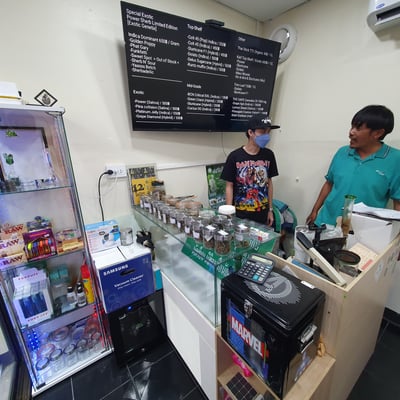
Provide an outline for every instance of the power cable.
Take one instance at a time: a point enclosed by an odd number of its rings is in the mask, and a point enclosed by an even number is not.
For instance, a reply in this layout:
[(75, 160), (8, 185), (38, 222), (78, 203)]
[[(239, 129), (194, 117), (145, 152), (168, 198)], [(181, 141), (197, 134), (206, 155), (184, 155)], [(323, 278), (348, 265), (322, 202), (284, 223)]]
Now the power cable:
[(101, 174), (98, 179), (98, 193), (99, 205), (100, 205), (102, 221), (104, 221), (104, 213), (101, 198), (101, 192), (100, 188), (101, 178), (105, 175), (112, 175), (113, 173), (113, 171), (109, 169)]

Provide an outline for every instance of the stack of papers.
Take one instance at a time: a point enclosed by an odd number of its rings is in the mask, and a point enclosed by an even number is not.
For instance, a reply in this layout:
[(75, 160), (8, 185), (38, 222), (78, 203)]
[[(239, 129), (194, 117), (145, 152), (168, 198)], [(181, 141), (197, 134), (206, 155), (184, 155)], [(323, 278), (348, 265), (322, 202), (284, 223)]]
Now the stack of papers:
[(353, 213), (361, 214), (366, 215), (388, 220), (399, 220), (400, 222), (400, 211), (393, 210), (389, 209), (381, 208), (370, 207), (361, 202), (356, 204), (353, 207)]

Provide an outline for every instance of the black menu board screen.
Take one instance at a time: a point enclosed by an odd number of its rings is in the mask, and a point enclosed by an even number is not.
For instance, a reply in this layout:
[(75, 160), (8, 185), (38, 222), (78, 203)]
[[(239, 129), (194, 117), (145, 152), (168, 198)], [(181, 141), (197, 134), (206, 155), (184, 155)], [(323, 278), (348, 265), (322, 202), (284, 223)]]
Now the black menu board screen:
[(280, 43), (241, 33), (211, 24), (203, 23), (124, 2), (121, 2), (133, 130), (242, 131), (246, 130), (246, 122), (254, 113), (269, 112), (270, 108), (279, 56)]

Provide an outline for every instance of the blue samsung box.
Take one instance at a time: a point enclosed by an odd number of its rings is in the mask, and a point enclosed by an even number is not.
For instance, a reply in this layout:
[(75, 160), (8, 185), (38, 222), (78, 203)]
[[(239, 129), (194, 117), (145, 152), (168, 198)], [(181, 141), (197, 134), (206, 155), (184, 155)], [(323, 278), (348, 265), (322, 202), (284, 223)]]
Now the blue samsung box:
[(103, 305), (106, 313), (110, 313), (147, 296), (153, 293), (155, 289), (153, 270), (150, 250), (136, 243), (129, 246), (121, 246), (91, 254), (97, 273), (97, 278), (101, 293)]

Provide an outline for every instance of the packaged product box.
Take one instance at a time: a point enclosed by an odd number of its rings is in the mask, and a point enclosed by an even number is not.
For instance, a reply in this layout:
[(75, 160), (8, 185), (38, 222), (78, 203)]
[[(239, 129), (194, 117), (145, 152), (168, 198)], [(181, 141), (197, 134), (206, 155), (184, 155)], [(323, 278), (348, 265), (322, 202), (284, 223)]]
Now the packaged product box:
[(45, 258), (57, 254), (56, 242), (51, 228), (47, 228), (39, 230), (23, 233), (23, 237), (25, 244), (25, 250), (28, 260), (37, 260)]
[(117, 310), (149, 295), (155, 291), (154, 279), (152, 266), (151, 251), (147, 248), (134, 242), (132, 245), (118, 247), (91, 254), (96, 270), (98, 283), (104, 308), (107, 313)]
[(119, 227), (117, 221), (113, 220), (108, 220), (100, 222), (86, 225), (85, 226), (86, 235), (90, 252), (93, 253), (113, 248), (121, 245), (120, 236), (120, 232)]
[(14, 254), (23, 253), (25, 244), (22, 236), (17, 236), (16, 238), (12, 238), (3, 240), (0, 240), (0, 256), (4, 257), (5, 256), (9, 256)]
[(7, 225), (3, 226), (0, 230), (0, 240), (3, 240), (10, 239), (22, 236), (23, 233), (27, 232), (27, 228), (26, 224), (20, 224), (16, 225)]
[(25, 252), (21, 252), (19, 253), (13, 254), (9, 256), (1, 256), (0, 259), (0, 270), (3, 270), (9, 267), (14, 267), (20, 265), (21, 265), (27, 262), (27, 260)]
[(48, 280), (46, 274), (43, 270), (39, 270), (35, 268), (30, 268), (21, 272), (21, 274), (13, 278), (14, 287), (15, 287), (13, 300), (13, 304), (18, 316), (21, 326), (31, 326), (48, 319), (52, 316), (53, 312), (52, 303), (48, 288)]

